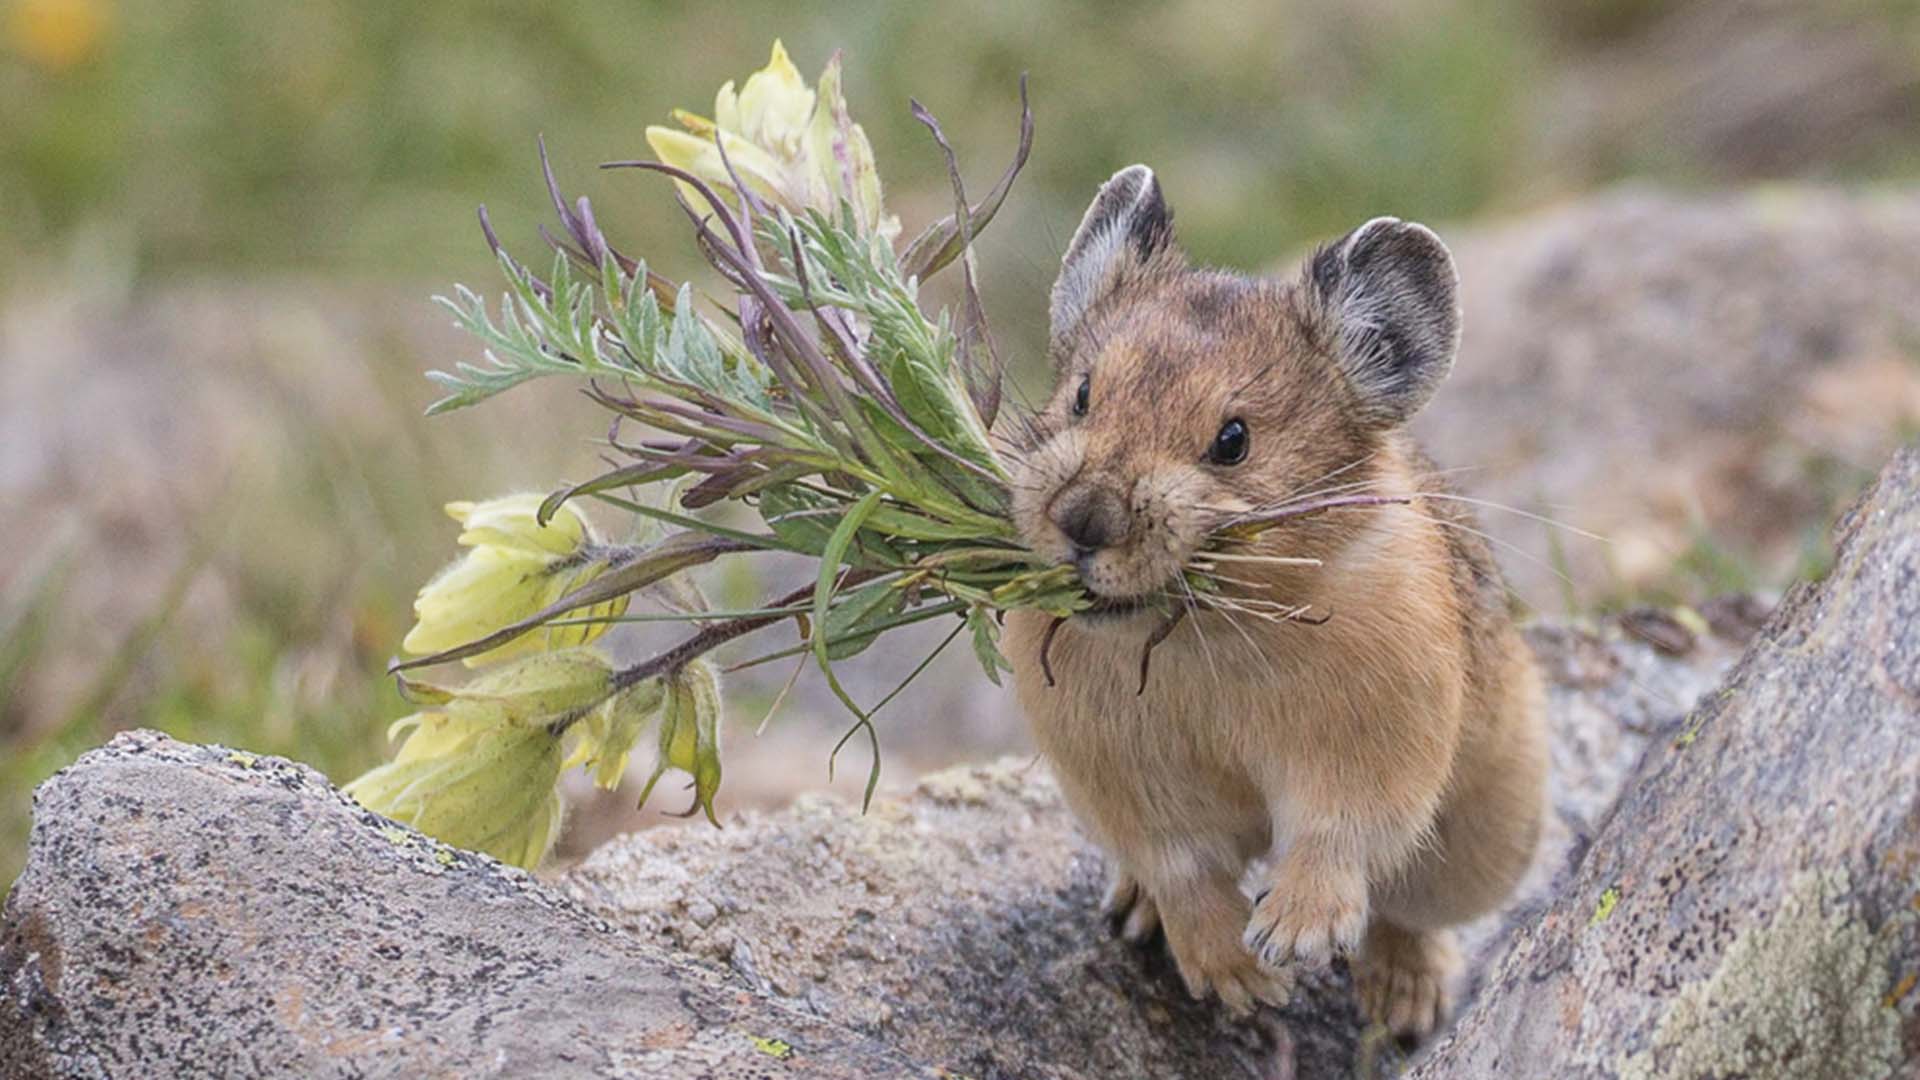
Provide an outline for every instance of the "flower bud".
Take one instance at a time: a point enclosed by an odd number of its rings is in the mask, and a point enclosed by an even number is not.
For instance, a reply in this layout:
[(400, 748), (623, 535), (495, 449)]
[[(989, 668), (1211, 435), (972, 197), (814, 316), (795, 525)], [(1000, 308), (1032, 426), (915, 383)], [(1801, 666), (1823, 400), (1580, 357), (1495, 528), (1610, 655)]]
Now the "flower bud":
[(580, 726), (579, 744), (567, 762), (568, 766), (591, 764), (596, 785), (608, 791), (616, 787), (624, 777), (631, 752), (648, 723), (659, 713), (666, 698), (666, 687), (663, 679), (657, 677), (640, 682), (615, 694), (593, 711)]
[(638, 800), (644, 805), (655, 785), (670, 767), (689, 773), (694, 778), (695, 798), (684, 816), (689, 816), (696, 810), (703, 810), (711, 823), (719, 825), (712, 803), (721, 779), (719, 738), (720, 696), (717, 670), (706, 659), (695, 659), (669, 677), (659, 727), (655, 767)]

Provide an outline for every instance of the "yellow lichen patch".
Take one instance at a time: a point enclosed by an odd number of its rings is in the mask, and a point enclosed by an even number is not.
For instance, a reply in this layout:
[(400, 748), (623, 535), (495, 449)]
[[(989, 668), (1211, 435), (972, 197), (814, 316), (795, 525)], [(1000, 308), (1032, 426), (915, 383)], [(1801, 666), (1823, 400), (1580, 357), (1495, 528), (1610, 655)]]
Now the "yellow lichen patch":
[(396, 846), (403, 846), (409, 843), (412, 835), (408, 830), (394, 825), (388, 825), (381, 828), (380, 835), (390, 843)]
[(756, 1036), (749, 1036), (756, 1049), (761, 1053), (780, 1060), (785, 1060), (791, 1057), (795, 1051), (792, 1045), (781, 1039)]
[(226, 756), (229, 762), (244, 768), (251, 768), (258, 762), (258, 756), (244, 751), (232, 751)]
[(1589, 922), (1590, 927), (1600, 924), (1609, 918), (1620, 900), (1620, 889), (1616, 886), (1608, 886), (1601, 894)]
[(1872, 1080), (1889, 1076), (1901, 1056), (1900, 1014), (1886, 1003), (1886, 967), (1896, 940), (1893, 924), (1876, 933), (1861, 921), (1848, 898), (1849, 882), (1844, 871), (1796, 874), (1769, 922), (1746, 929), (1730, 944), (1712, 976), (1684, 986), (1658, 1021), (1649, 1048), (1619, 1062), (1621, 1080), (1676, 1076), (1793, 1076), (1816, 1080)]
[(1711, 636), (1712, 632), (1710, 624), (1696, 609), (1683, 605), (1671, 609), (1670, 613), (1674, 620), (1697, 638), (1705, 638)]

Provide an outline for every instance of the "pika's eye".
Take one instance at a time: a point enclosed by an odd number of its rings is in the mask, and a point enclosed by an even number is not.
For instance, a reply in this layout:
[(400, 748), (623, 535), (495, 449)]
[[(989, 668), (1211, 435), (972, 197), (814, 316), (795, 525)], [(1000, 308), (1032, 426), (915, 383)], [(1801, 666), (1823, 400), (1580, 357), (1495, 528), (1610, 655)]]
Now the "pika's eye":
[(1090, 400), (1090, 376), (1083, 376), (1076, 392), (1072, 407), (1073, 416), (1085, 416), (1088, 411)]
[(1230, 466), (1238, 464), (1244, 460), (1248, 452), (1249, 434), (1246, 424), (1236, 417), (1226, 422), (1218, 432), (1208, 452), (1208, 458), (1213, 464)]

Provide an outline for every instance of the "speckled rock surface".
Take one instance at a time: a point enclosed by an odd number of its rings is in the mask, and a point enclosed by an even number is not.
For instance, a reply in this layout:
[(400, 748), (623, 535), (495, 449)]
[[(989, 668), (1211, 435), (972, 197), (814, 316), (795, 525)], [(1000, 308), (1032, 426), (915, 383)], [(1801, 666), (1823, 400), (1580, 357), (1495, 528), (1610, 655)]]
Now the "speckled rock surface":
[[(1361, 1029), (1343, 971), (1309, 977), (1291, 1006), (1240, 1024), (1188, 999), (1160, 949), (1134, 950), (1112, 940), (1095, 913), (1103, 875), (1100, 857), (1077, 830), (1043, 764), (1009, 760), (930, 776), (906, 799), (880, 801), (865, 817), (840, 802), (805, 796), (788, 812), (736, 816), (725, 829), (660, 828), (609, 842), (558, 884), (610, 921), (772, 995), (976, 1078), (1082, 1078), (1142, 1076), (1181, 1078), (1368, 1076), (1388, 1074), (1402, 1061), (1396, 1048)], [(1710, 688), (1738, 653), (1741, 622), (1721, 620), (1726, 635), (1694, 634), (1668, 653), (1648, 645), (1618, 623), (1538, 626), (1530, 635), (1550, 677), (1555, 759), (1555, 813), (1539, 860), (1513, 913), (1472, 927), (1467, 946), (1480, 959), (1501, 948), (1506, 923), (1541, 908), (1605, 812), (1649, 739), (1673, 737), (1690, 703)]]
[(1875, 487), (1837, 526), (1838, 562), (1824, 583), (1794, 589), (1722, 687), (1703, 701), (1678, 734), (1655, 743), (1568, 886), (1492, 970), (1479, 1003), (1415, 1074), (1423, 1078), (1758, 1077), (1855, 1080), (1920, 1075), (1920, 754), (1920, 447), (1908, 447), (1886, 467)]
[(389, 1076), (843, 1077), (938, 1076), (872, 1040), (673, 962), (658, 949), (612, 930), (524, 874), (479, 856), (453, 851), (354, 806), (310, 769), (276, 759), (177, 743), (153, 733), (136, 731), (89, 755), (39, 789), (29, 864), (8, 898), (0, 934), (0, 1077)]

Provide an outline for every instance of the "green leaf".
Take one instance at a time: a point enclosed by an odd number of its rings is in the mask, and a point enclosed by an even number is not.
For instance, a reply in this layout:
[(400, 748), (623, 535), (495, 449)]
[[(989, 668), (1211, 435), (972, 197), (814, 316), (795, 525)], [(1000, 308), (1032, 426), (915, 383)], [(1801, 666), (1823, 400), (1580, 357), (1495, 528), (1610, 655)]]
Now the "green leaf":
[(906, 594), (888, 582), (874, 582), (846, 593), (832, 609), (824, 625), (827, 656), (833, 660), (840, 660), (861, 653), (877, 639), (877, 633), (864, 633), (898, 614), (905, 608)]
[[(835, 583), (840, 574), (841, 567), (856, 535), (881, 497), (880, 491), (868, 493), (852, 506), (832, 531), (821, 553), (813, 600), (813, 621), (815, 626), (825, 626), (830, 616), (830, 607), (835, 591)], [(831, 675), (826, 635), (815, 634), (815, 653), (821, 665)]]
[[(761, 491), (759, 509), (763, 519), (776, 538), (794, 550), (823, 556), (837, 525), (843, 522), (849, 503), (817, 491), (790, 483), (773, 485)], [(885, 563), (896, 564), (903, 561), (900, 552), (874, 531), (870, 530), (858, 539), (858, 552)], [(877, 503), (871, 508), (874, 514), (886, 509)]]
[[(824, 626), (830, 614), (829, 608), (841, 564), (866, 518), (881, 497), (881, 492), (873, 491), (865, 495), (851, 508), (830, 537), (824, 552), (815, 588), (813, 622), (816, 627)], [(832, 667), (827, 635), (816, 632), (813, 636), (813, 650), (820, 667), (834, 693), (857, 718), (853, 730), (866, 729), (874, 754), (863, 800), (863, 809), (870, 803), (879, 779), (880, 761), (877, 734), (866, 712), (862, 710), (840, 683)], [(839, 750), (846, 740), (845, 735), (829, 759), (829, 772)]]
[[(868, 523), (869, 529), (877, 533), (908, 540), (933, 542), (980, 539), (981, 529), (977, 524), (956, 524), (890, 505), (884, 504), (876, 507)], [(1003, 556), (1011, 554), (1002, 550)]]
[(759, 511), (765, 524), (784, 543), (794, 550), (814, 554), (824, 551), (837, 523), (840, 504), (829, 498), (797, 485), (789, 484), (767, 488), (760, 494)]
[(999, 649), (1000, 627), (994, 617), (994, 610), (986, 605), (975, 605), (968, 610), (967, 623), (972, 632), (972, 639), (974, 650), (987, 677), (997, 686), (1001, 685), (1001, 672), (1014, 670)]

